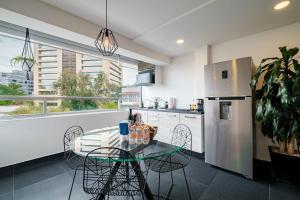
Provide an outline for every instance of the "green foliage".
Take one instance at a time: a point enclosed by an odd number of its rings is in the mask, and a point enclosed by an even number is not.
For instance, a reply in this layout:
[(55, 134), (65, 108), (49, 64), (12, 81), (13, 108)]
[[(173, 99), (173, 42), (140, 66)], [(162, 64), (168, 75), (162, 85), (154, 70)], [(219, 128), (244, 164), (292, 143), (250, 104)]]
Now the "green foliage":
[[(25, 57), (21, 55), (20, 55), (18, 56), (17, 56), (13, 58), (12, 58), (10, 62), (11, 62), (11, 66), (13, 67), (18, 64), (23, 63), (24, 61), (28, 63), (31, 63), (32, 65), (35, 64), (35, 60), (32, 58)], [(28, 70), (31, 71), (31, 68)]]
[[(25, 94), (21, 88), (21, 85), (12, 83), (12, 84), (5, 85), (1, 84), (0, 85), (0, 95), (11, 95), (18, 96), (25, 95)], [(0, 100), (0, 105), (11, 105), (16, 103), (15, 101), (7, 100), (2, 100), (1, 102)]]
[(9, 113), (11, 115), (17, 115), (34, 114), (39, 114), (43, 113), (43, 109), (42, 105), (35, 105), (32, 103), (26, 103), (26, 105), (23, 105), (18, 108), (15, 110)]
[(49, 107), (48, 110), (49, 113), (58, 112), (66, 112), (70, 111), (70, 109), (62, 106), (58, 106), (60, 107)]
[(109, 94), (109, 85), (110, 85), (106, 74), (104, 73), (99, 73), (97, 77), (95, 78), (93, 86), (93, 89), (95, 96), (108, 96)]
[(103, 109), (117, 109), (118, 107), (118, 103), (114, 101), (109, 101), (107, 102), (101, 102), (99, 105), (100, 108)]
[(59, 89), (62, 96), (76, 96), (77, 91), (77, 87), (78, 81), (75, 73), (71, 70), (64, 70), (60, 77), (56, 83), (54, 83), (54, 87), (57, 89)]
[[(250, 85), (255, 91), (257, 100), (256, 109), (256, 120), (261, 123), (262, 127), (261, 128), (263, 134), (273, 140), (275, 139), (279, 142), (287, 141), (293, 138), (300, 138), (300, 65), (295, 57), (300, 49), (296, 48), (288, 49), (285, 47), (279, 47), (282, 57), (280, 58), (276, 57), (263, 59), (251, 81)], [(262, 80), (262, 86), (259, 85), (260, 80)]]
[(6, 85), (0, 84), (0, 95), (14, 95), (18, 96), (21, 95), (25, 95), (21, 88), (21, 85), (13, 83)]
[[(106, 97), (119, 97), (121, 93), (121, 87), (115, 84), (109, 82), (107, 76), (103, 73), (99, 73), (97, 77), (92, 82), (89, 76), (82, 73), (77, 74), (71, 70), (64, 70), (61, 76), (58, 81), (54, 84), (55, 88), (59, 89), (62, 96), (68, 96), (91, 97), (95, 96)], [(97, 108), (97, 103), (93, 100), (76, 99), (72, 100), (62, 100), (62, 107), (65, 109), (70, 108), (70, 110), (86, 110), (93, 109)], [(101, 103), (100, 107), (110, 109), (117, 108), (117, 104), (114, 102), (105, 102)]]
[[(74, 71), (70, 70), (64, 70), (61, 76), (58, 81), (54, 84), (55, 88), (59, 89), (62, 96), (69, 96), (90, 97), (95, 95), (93, 95), (92, 84), (88, 75), (85, 75), (81, 73), (80, 72), (78, 76)], [(69, 108), (72, 110), (80, 110), (93, 109), (97, 107), (96, 102), (93, 100), (77, 99), (74, 99), (70, 100), (63, 100), (62, 103), (63, 108)]]
[(117, 84), (116, 84), (113, 83), (109, 84), (109, 90), (110, 92), (109, 96), (112, 97), (121, 97), (121, 88), (122, 90), (121, 86), (117, 85)]

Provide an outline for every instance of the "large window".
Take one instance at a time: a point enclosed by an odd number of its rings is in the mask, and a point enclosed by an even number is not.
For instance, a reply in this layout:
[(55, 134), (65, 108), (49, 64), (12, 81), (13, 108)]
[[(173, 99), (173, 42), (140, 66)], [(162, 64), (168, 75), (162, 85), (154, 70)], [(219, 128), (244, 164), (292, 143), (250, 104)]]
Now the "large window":
[[(70, 48), (65, 49), (63, 42), (61, 46), (37, 41), (32, 41), (32, 48), (34, 53), (35, 63), (32, 72), (32, 80), (27, 80), (26, 72), (22, 71), (21, 62), (13, 62), (14, 58), (20, 55), (24, 44), (24, 40), (16, 38), (12, 35), (9, 36), (2, 34), (0, 29), (0, 95), (6, 95), (33, 96), (32, 100), (10, 100), (0, 99), (0, 115), (35, 114), (39, 114), (44, 113), (45, 106), (43, 104), (47, 101), (47, 112), (64, 112), (85, 110), (106, 109), (114, 109), (118, 108), (118, 99), (122, 99), (124, 94), (123, 87), (127, 87), (135, 84), (138, 67), (134, 62), (127, 62), (117, 59), (108, 59), (101, 57), (97, 50), (95, 53), (80, 51), (76, 51)], [(129, 98), (137, 103), (139, 93)], [(68, 99), (67, 97), (85, 97), (82, 99)], [(103, 101), (104, 97), (109, 100)], [(87, 97), (94, 97), (89, 99)]]

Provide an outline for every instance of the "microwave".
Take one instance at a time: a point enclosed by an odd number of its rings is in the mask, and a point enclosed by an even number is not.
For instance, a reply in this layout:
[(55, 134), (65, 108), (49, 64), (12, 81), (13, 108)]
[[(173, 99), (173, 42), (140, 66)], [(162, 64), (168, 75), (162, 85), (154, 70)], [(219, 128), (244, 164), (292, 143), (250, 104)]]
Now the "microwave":
[(154, 84), (155, 82), (155, 76), (154, 72), (145, 72), (147, 73), (142, 73), (137, 75), (137, 81), (136, 79), (137, 84)]

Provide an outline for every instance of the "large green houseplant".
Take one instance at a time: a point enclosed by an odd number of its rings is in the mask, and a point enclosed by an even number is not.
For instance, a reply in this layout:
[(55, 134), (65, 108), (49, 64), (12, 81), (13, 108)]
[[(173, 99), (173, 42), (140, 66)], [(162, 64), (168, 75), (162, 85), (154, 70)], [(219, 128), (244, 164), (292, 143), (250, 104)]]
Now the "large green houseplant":
[(297, 54), (299, 50), (298, 48), (287, 49), (286, 47), (281, 47), (279, 48), (282, 58), (275, 57), (263, 59), (251, 81), (251, 87), (255, 90), (256, 100), (256, 120), (261, 123), (261, 130), (264, 135), (272, 139), (273, 142), (277, 141), (280, 145), (281, 152), (286, 151), (290, 154), (294, 154), (294, 144), (296, 139), (299, 145), (300, 131), (300, 66), (297, 60)]

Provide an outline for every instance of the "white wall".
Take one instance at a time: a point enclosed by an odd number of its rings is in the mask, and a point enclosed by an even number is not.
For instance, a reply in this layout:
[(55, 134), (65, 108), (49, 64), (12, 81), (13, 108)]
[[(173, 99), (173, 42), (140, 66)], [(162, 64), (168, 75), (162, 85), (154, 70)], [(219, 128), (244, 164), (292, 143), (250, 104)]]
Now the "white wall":
[(252, 57), (255, 65), (258, 66), (263, 58), (269, 57), (280, 56), (280, 51), (279, 53), (278, 47), (285, 46), (290, 47), (300, 47), (300, 22), (285, 26), (267, 31), (245, 37), (222, 43), (211, 46), (211, 54), (212, 62), (217, 62), (238, 58), (250, 56)]
[(171, 97), (175, 97), (177, 101), (177, 108), (187, 109), (192, 102), (193, 99), (200, 98), (204, 98), (204, 81), (203, 79), (204, 65), (207, 64), (207, 46), (195, 50), (195, 52), (173, 58), (171, 66), (162, 67), (162, 82), (161, 84), (148, 87), (143, 87), (143, 97), (144, 101), (145, 101), (154, 97), (159, 97), (167, 100)]
[(30, 160), (54, 154), (63, 152), (63, 136), (68, 127), (75, 125), (80, 125), (86, 131), (93, 129), (106, 127), (109, 126), (114, 126), (118, 125), (119, 121), (126, 119), (128, 114), (126, 111), (109, 111), (107, 112), (97, 112), (74, 114), (70, 114), (54, 115), (42, 117), (34, 117), (25, 119), (5, 120), (0, 121), (0, 168), (6, 166)]
[[(144, 97), (147, 98), (158, 96), (167, 99), (171, 96), (173, 96), (178, 100), (177, 107), (180, 108), (188, 108), (188, 106), (194, 98), (204, 97), (203, 83), (203, 66), (208, 63), (213, 62), (217, 62), (229, 60), (236, 58), (246, 57), (251, 56), (256, 66), (260, 64), (261, 59), (268, 57), (281, 56), (278, 47), (282, 46), (295, 47), (295, 46), (300, 47), (300, 23), (295, 23), (290, 25), (289, 25), (241, 38), (210, 46), (210, 47), (205, 46), (196, 50), (192, 53), (173, 58), (173, 63), (169, 66), (163, 68), (163, 84), (157, 86), (144, 88)], [(256, 127), (256, 131), (254, 141), (254, 154), (255, 158), (263, 160), (270, 160), (267, 147), (271, 142), (261, 134), (259, 127)]]

